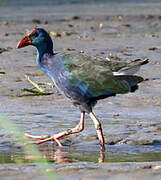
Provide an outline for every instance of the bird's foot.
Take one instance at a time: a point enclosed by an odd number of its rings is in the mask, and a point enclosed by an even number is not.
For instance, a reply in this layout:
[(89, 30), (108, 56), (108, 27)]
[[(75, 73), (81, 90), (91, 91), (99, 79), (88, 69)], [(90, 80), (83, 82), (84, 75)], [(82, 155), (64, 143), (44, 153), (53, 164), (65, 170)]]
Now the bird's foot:
[(48, 141), (54, 141), (59, 145), (57, 146), (62, 147), (62, 145), (56, 136), (57, 135), (50, 135), (52, 136), (48, 135), (44, 136), (39, 136), (31, 135), (27, 133), (25, 133), (25, 136), (32, 139), (40, 139), (37, 141), (30, 142), (30, 144), (40, 144), (44, 143)]

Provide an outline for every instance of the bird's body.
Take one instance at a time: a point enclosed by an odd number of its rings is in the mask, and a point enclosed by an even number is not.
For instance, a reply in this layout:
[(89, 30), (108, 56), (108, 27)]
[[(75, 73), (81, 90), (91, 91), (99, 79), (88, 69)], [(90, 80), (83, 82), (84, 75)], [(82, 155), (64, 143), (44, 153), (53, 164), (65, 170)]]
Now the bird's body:
[(141, 77), (133, 76), (133, 82), (135, 78), (135, 82), (131, 85), (128, 81), (128, 78), (130, 78), (130, 75), (124, 75), (120, 81), (120, 75), (114, 76), (112, 72), (123, 69), (124, 70), (127, 63), (119, 62), (113, 62), (109, 61), (99, 58), (92, 57), (81, 53), (65, 54), (54, 54), (44, 53), (41, 57), (37, 56), (37, 63), (40, 67), (52, 80), (61, 93), (72, 100), (73, 104), (79, 106), (81, 111), (90, 112), (92, 111), (92, 107), (96, 102), (97, 100), (118, 94), (126, 93), (132, 91), (132, 88), (136, 86), (136, 84), (143, 80)]
[[(118, 94), (122, 94), (135, 91), (138, 87), (137, 84), (143, 81), (143, 77), (130, 75), (130, 72), (133, 73), (139, 69), (141, 65), (148, 63), (148, 60), (137, 60), (130, 62), (116, 62), (108, 61), (104, 59), (92, 57), (81, 53), (65, 54), (53, 53), (53, 46), (52, 41), (50, 37), (47, 32), (42, 29), (34, 29), (31, 34), (22, 39), (17, 46), (18, 48), (30, 45), (36, 46), (38, 52), (37, 56), (36, 61), (41, 70), (47, 74), (51, 78), (55, 85), (60, 91), (63, 94), (70, 99), (71, 99), (74, 105), (78, 106), (81, 112), (81, 119), (78, 127), (74, 128), (74, 131), (69, 132), (59, 136), (52, 136), (53, 139), (57, 141), (61, 137), (73, 133), (81, 131), (83, 127), (84, 121), (84, 115), (86, 111), (94, 122), (97, 132), (100, 143), (104, 149), (104, 140), (100, 123), (98, 119), (95, 116), (92, 111), (93, 106), (96, 104), (97, 100), (109, 97)], [(46, 138), (41, 138), (39, 139), (46, 139), (42, 141), (47, 141)]]

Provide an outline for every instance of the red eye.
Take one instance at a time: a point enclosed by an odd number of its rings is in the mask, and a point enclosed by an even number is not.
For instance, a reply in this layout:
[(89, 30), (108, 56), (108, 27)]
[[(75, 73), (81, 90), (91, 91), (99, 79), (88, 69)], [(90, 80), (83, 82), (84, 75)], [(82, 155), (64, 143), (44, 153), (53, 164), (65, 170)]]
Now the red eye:
[(32, 37), (37, 37), (38, 35), (39, 34), (36, 33), (32, 34)]
[(38, 37), (38, 34), (34, 32), (29, 35), (30, 38), (34, 38)]

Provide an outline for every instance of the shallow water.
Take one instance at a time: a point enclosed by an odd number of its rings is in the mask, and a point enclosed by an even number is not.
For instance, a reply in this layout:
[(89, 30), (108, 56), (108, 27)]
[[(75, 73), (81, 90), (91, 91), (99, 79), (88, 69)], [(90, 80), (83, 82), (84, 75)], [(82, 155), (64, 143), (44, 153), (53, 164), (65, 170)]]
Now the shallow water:
[[(144, 146), (124, 145), (113, 145), (115, 146), (108, 145), (105, 153), (104, 162), (148, 162), (157, 161), (161, 159), (161, 153), (160, 151), (161, 145), (158, 145), (158, 147), (154, 146), (153, 147), (149, 145)], [(57, 162), (55, 163), (71, 162), (69, 163), (76, 162), (97, 162), (101, 155), (98, 151), (99, 147), (99, 146), (94, 145), (90, 145), (86, 146), (79, 145), (79, 147), (75, 147), (75, 145), (71, 147), (67, 146), (60, 149), (55, 147), (51, 145), (45, 145), (44, 147), (40, 147), (39, 149), (43, 154), (44, 158), (46, 158), (50, 163)], [(0, 162), (1, 164), (12, 163), (20, 164), (21, 163), (32, 163), (32, 159), (34, 159), (34, 156), (26, 154), (25, 152), (18, 150), (18, 149), (14, 151), (11, 149), (11, 151), (7, 150), (8, 151), (1, 151), (0, 158)]]

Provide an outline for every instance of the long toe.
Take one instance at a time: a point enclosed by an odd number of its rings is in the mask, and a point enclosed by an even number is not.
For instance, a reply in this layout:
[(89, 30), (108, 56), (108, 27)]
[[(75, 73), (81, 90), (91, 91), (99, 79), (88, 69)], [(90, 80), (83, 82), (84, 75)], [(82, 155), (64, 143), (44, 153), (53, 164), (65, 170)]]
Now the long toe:
[(32, 144), (40, 144), (44, 143), (48, 141), (54, 141), (59, 145), (57, 146), (62, 147), (62, 145), (59, 140), (54, 136), (56, 135), (49, 136), (51, 135), (47, 136), (39, 136), (31, 135), (27, 133), (25, 133), (25, 136), (29, 138), (36, 139), (41, 139), (37, 141), (33, 141), (29, 143)]
[(41, 144), (55, 139), (51, 138), (53, 137), (48, 137), (47, 138), (37, 141), (33, 141), (29, 143), (31, 144)]
[(24, 135), (29, 138), (34, 139), (38, 139), (43, 140), (50, 137), (50, 135), (45, 135), (41, 136), (33, 135), (26, 133)]

